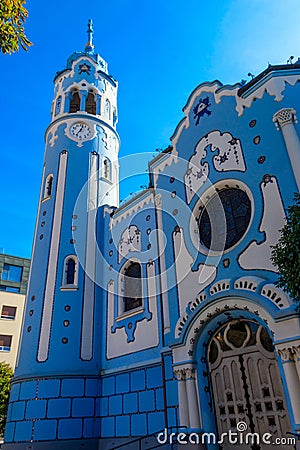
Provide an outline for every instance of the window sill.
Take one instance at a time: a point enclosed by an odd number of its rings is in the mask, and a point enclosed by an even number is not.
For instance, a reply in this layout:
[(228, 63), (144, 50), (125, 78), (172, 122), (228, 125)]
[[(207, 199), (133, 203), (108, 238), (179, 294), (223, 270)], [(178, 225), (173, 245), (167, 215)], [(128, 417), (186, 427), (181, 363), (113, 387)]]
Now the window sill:
[(8, 320), (12, 321), (10, 320), (15, 320), (15, 317), (13, 316), (1, 316), (0, 319)]
[(133, 309), (129, 311), (124, 312), (116, 318), (116, 320), (117, 322), (131, 317), (140, 313), (144, 312), (145, 310), (144, 306)]
[(76, 285), (63, 285), (65, 286), (61, 286), (60, 289), (62, 291), (74, 291), (78, 290), (78, 286)]
[(41, 203), (43, 203), (52, 198), (50, 197), (52, 196), (46, 196), (48, 197), (44, 197), (41, 201)]

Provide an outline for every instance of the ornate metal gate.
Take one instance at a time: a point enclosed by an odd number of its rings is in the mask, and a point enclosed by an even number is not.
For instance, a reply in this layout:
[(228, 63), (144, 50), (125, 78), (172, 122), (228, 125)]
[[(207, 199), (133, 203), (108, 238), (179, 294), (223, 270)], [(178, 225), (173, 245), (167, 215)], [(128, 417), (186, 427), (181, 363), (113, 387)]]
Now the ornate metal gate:
[[(247, 433), (258, 433), (261, 442), (257, 442), (258, 438), (253, 437), (254, 443), (251, 438), (248, 444), (236, 444), (238, 449), (266, 450), (270, 449), (270, 445), (264, 444), (261, 439), (265, 433), (271, 433), (273, 443), (277, 437), (290, 437), (285, 433), (291, 429), (276, 358), (272, 341), (266, 329), (257, 323), (243, 320), (234, 320), (225, 325), (216, 332), (211, 339), (208, 351), (209, 368), (211, 376), (212, 390), (218, 434), (227, 433), (231, 430), (244, 438)], [(231, 450), (235, 447), (226, 440), (219, 448)], [(281, 444), (276, 448), (292, 450), (293, 446)], [(241, 421), (247, 430), (241, 433), (243, 427)]]

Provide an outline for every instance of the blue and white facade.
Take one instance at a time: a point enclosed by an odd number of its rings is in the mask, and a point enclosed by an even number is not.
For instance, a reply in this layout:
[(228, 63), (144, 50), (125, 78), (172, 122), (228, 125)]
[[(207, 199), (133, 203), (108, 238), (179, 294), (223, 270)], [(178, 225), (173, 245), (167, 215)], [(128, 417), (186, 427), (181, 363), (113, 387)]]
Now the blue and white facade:
[[(250, 431), (277, 437), (300, 431), (300, 321), (293, 301), (274, 285), (278, 274), (270, 259), (272, 245), (276, 244), (285, 219), (285, 211), (300, 187), (300, 130), (296, 115), (300, 108), (300, 64), (271, 66), (246, 85), (223, 86), (220, 82), (203, 83), (192, 92), (184, 109), (184, 116), (171, 139), (173, 144), (149, 163), (150, 187), (119, 208), (118, 177), (117, 83), (108, 73), (106, 62), (93, 51), (89, 24), (89, 41), (84, 52), (74, 54), (68, 59), (67, 68), (56, 75), (51, 124), (46, 131), (45, 159), (21, 349), (12, 386), (4, 449), (46, 449), (113, 448), (117, 443), (157, 433), (166, 428), (175, 427), (220, 435), (244, 421)], [(218, 445), (211, 442), (201, 448), (218, 449)], [(240, 449), (250, 448), (241, 444)]]

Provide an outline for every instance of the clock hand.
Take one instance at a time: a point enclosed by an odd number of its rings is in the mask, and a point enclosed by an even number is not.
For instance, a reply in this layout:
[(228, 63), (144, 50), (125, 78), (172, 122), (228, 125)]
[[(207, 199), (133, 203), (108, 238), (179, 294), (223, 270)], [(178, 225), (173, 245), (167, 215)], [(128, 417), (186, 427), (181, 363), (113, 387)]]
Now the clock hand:
[(83, 127), (82, 125), (80, 129), (77, 133), (76, 136), (78, 136), (78, 134), (82, 131)]

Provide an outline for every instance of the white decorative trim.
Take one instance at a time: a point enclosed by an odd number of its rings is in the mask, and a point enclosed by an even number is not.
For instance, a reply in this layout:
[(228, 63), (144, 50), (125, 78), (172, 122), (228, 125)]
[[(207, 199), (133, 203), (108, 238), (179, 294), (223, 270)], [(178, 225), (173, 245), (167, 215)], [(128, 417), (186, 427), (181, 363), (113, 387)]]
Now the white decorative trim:
[(207, 148), (210, 147), (210, 152), (219, 152), (213, 158), (213, 166), (215, 170), (219, 172), (236, 171), (244, 172), (246, 170), (242, 148), (240, 139), (234, 137), (231, 133), (227, 132), (222, 133), (218, 130), (215, 130), (202, 137), (197, 144), (193, 155), (190, 159), (187, 171), (184, 177), (185, 183), (187, 202), (190, 203), (195, 194), (196, 194), (205, 183), (210, 173), (210, 167), (208, 162), (201, 162), (207, 155)]
[(151, 167), (154, 179), (154, 185), (156, 188), (159, 175), (165, 171), (166, 167), (170, 167), (174, 164), (177, 164), (179, 160), (178, 159), (178, 153), (174, 147), (171, 152), (165, 154), (157, 161), (152, 162), (154, 163), (150, 163), (150, 167)]
[(96, 261), (96, 233), (95, 228), (98, 200), (98, 161), (99, 157), (98, 154), (90, 153), (89, 168), (88, 191), (87, 206), (88, 204), (87, 218), (86, 241), (86, 251), (85, 258), (83, 308), (82, 313), (81, 347), (81, 358), (84, 360), (91, 360), (93, 356), (94, 319), (95, 297)]
[(235, 280), (234, 285), (234, 289), (249, 290), (247, 291), (255, 292), (257, 288), (258, 284), (265, 280), (261, 279), (263, 278), (256, 277), (246, 276), (245, 277), (241, 277)]
[(151, 191), (146, 191), (145, 194), (140, 197), (136, 198), (124, 205), (116, 211), (116, 213), (111, 217), (109, 226), (110, 230), (119, 223), (127, 218), (131, 216), (139, 210), (144, 208), (147, 204), (154, 203), (153, 194)]
[(259, 231), (265, 233), (266, 239), (261, 244), (256, 241), (252, 241), (248, 247), (240, 255), (238, 261), (243, 269), (253, 270), (257, 270), (261, 269), (276, 272), (275, 268), (271, 261), (271, 246), (273, 246), (277, 243), (280, 236), (280, 229), (282, 229), (285, 223), (285, 213), (276, 177), (270, 176), (268, 181), (263, 181), (260, 185), (263, 198), (263, 215), (260, 226)]
[(127, 227), (123, 232), (118, 245), (118, 258), (119, 264), (123, 258), (130, 252), (140, 252), (141, 250), (141, 233), (139, 229), (134, 225), (130, 225), (132, 226)]
[(173, 240), (176, 275), (176, 282), (178, 291), (178, 295), (180, 316), (183, 316), (189, 302), (193, 299), (211, 283), (215, 280), (217, 273), (217, 269), (215, 265), (199, 264), (199, 265), (196, 271), (190, 271), (194, 261), (187, 248), (184, 237), (184, 232), (182, 228), (180, 228), (180, 232), (174, 231), (172, 236)]
[(209, 289), (210, 295), (218, 294), (217, 293), (229, 290), (230, 288), (230, 279), (223, 279), (225, 280), (219, 280)]
[(39, 345), (37, 359), (41, 362), (47, 360), (48, 356), (50, 338), (50, 334), (52, 322), (52, 316), (54, 300), (54, 295), (56, 283), (57, 264), (60, 239), (64, 198), (68, 153), (65, 151), (60, 154), (60, 158), (55, 206), (50, 248), (48, 268), (44, 301), (43, 308)]
[(265, 297), (272, 301), (279, 309), (286, 308), (288, 308), (293, 302), (281, 289), (277, 288), (272, 284), (265, 284), (262, 288), (260, 294)]
[(195, 103), (196, 99), (204, 93), (213, 93), (216, 104), (220, 103), (223, 97), (234, 97), (236, 102), (236, 109), (238, 116), (242, 116), (245, 108), (250, 108), (255, 99), (262, 99), (262, 98), (266, 91), (270, 96), (274, 97), (274, 101), (279, 102), (284, 98), (283, 91), (284, 93), (287, 84), (293, 86), (300, 80), (300, 75), (277, 75), (275, 70), (267, 74), (265, 78), (264, 78), (241, 96), (237, 94), (242, 85), (227, 86), (223, 86), (219, 81), (212, 84), (206, 83), (199, 85), (194, 91), (183, 109), (184, 115), (185, 116), (180, 123), (171, 138), (173, 148), (176, 150), (177, 143), (184, 128), (189, 128), (190, 124), (189, 117), (191, 110)]
[[(272, 301), (276, 308), (281, 309), (289, 307), (293, 302), (285, 295), (285, 293), (271, 284), (265, 284), (261, 289), (260, 294)], [(175, 333), (175, 338), (178, 338), (181, 334), (186, 322), (192, 315), (192, 314), (200, 305), (204, 307), (202, 303), (210, 298), (206, 291), (202, 291), (197, 297), (188, 304), (188, 312), (181, 315), (176, 324)], [(257, 291), (258, 285), (265, 280), (255, 277), (241, 277), (234, 282), (233, 290), (247, 290), (251, 292)], [(211, 297), (219, 293), (230, 289), (230, 279), (225, 279), (217, 282), (210, 288), (209, 293)]]
[(293, 122), (298, 123), (296, 115), (296, 112), (294, 108), (282, 108), (274, 114), (273, 118), (273, 122), (275, 122), (275, 125), (277, 129), (278, 130), (289, 124), (292, 124)]

